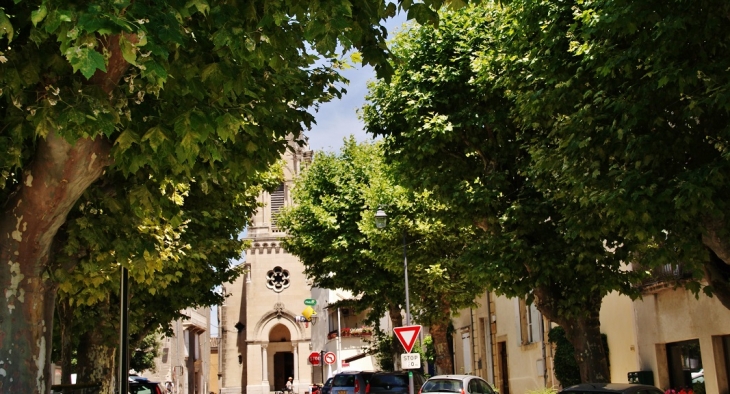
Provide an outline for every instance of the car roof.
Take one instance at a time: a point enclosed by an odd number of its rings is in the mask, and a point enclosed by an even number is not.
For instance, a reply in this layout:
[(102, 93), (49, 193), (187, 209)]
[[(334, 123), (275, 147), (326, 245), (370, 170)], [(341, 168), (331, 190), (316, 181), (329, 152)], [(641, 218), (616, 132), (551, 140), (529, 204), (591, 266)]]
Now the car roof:
[(654, 386), (641, 384), (619, 383), (583, 383), (577, 385), (571, 386), (564, 389), (560, 392), (586, 391), (593, 392), (613, 392), (618, 393), (627, 391), (631, 392), (644, 389), (649, 389), (660, 390)]
[(477, 378), (481, 379), (480, 377), (473, 375), (437, 375), (432, 377), (428, 379), (430, 380), (441, 379), (455, 379), (462, 380), (468, 378)]
[(364, 373), (375, 373), (375, 371), (343, 371), (336, 374), (337, 375), (355, 374)]

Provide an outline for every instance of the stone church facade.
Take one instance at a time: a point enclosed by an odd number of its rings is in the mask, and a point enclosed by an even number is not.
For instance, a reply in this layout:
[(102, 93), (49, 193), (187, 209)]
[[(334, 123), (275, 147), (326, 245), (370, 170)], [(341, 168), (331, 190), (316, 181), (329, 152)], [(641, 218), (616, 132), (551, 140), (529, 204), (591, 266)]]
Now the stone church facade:
[(308, 392), (312, 379), (312, 367), (307, 360), (311, 350), (312, 326), (297, 322), (295, 318), (305, 307), (303, 301), (311, 296), (311, 287), (304, 274), (304, 267), (298, 259), (284, 250), (281, 245), (281, 238), (286, 235), (276, 226), (276, 213), (291, 203), (290, 193), (295, 179), (312, 158), (312, 151), (293, 143), (285, 154), (284, 183), (273, 193), (262, 192), (258, 200), (263, 204), (252, 220), (247, 236), (251, 243), (244, 262), (245, 273), (234, 282), (223, 285), (225, 293), (230, 295), (220, 309), (219, 376), (221, 394), (261, 394), (284, 389), (288, 377), (293, 377), (294, 392), (303, 393)]

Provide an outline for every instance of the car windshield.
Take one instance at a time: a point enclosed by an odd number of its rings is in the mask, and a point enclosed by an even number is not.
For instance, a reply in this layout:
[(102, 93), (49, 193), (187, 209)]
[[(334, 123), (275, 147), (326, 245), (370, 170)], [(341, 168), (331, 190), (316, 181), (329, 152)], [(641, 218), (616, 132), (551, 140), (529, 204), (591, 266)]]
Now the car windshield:
[(462, 380), (444, 379), (431, 379), (426, 382), (423, 386), (421, 391), (422, 393), (431, 392), (452, 392), (457, 393), (461, 391), (462, 387)]
[(403, 375), (374, 375), (370, 381), (370, 387), (408, 387), (408, 378)]
[(354, 387), (355, 383), (355, 379), (356, 377), (355, 375), (351, 375), (347, 374), (349, 375), (336, 375), (334, 378), (332, 386), (335, 387)]

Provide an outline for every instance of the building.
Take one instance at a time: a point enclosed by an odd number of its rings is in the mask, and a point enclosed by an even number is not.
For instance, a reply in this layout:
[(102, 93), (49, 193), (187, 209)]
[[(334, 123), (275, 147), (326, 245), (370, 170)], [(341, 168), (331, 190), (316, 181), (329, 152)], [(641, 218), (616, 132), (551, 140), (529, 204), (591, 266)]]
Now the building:
[(209, 394), (208, 378), (210, 371), (210, 308), (199, 308), (197, 309), (187, 309), (182, 312), (189, 318), (172, 322), (173, 333), (172, 337), (163, 337), (159, 340), (161, 344), (159, 356), (155, 359), (156, 372), (145, 372), (144, 376), (153, 381), (163, 382), (170, 387), (173, 394)]
[[(607, 295), (602, 301), (600, 314), (601, 330), (607, 336), (608, 344), (611, 381), (616, 383), (634, 381), (652, 384), (663, 390), (693, 388), (695, 393), (728, 394), (730, 375), (730, 312), (718, 300), (701, 293), (696, 297), (692, 292), (676, 286), (676, 282), (683, 279), (681, 267), (665, 266), (655, 271), (653, 279), (642, 286), (642, 298), (634, 300), (614, 292)], [(553, 371), (553, 346), (547, 340), (547, 333), (553, 325), (542, 317), (535, 307), (515, 298), (500, 297), (488, 293), (476, 300), (479, 308), (461, 310), (452, 320), (455, 330), (452, 338), (455, 373), (475, 374), (486, 379), (502, 394), (519, 393), (546, 387), (560, 388)]]
[(245, 251), (245, 273), (235, 281), (224, 285), (223, 290), (229, 297), (220, 309), (219, 348), (221, 364), (220, 394), (237, 393), (260, 394), (283, 389), (288, 378), (292, 377), (295, 391), (301, 393), (308, 391), (312, 381), (312, 365), (307, 361), (312, 349), (311, 340), (311, 325), (297, 322), (296, 316), (300, 315), (305, 306), (303, 301), (311, 297), (311, 287), (304, 274), (304, 267), (295, 256), (288, 253), (281, 245), (281, 238), (286, 235), (276, 226), (276, 214), (285, 206), (291, 204), (290, 192), (295, 178), (311, 159), (312, 152), (291, 142), (290, 148), (284, 155), (284, 181), (274, 193), (262, 193), (258, 199), (262, 206), (253, 217), (246, 236), (251, 242), (251, 248)]

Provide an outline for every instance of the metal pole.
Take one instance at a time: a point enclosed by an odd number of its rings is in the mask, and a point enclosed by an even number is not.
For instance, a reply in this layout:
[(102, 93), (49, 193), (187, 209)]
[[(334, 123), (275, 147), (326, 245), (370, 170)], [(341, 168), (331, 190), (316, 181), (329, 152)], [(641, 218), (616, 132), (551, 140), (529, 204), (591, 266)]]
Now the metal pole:
[(128, 336), (128, 314), (129, 310), (128, 301), (128, 269), (122, 266), (121, 271), (120, 296), (120, 342), (119, 365), (119, 393), (127, 393), (129, 389), (129, 357), (128, 353), (129, 349)]
[(404, 228), (403, 233), (403, 251), (404, 265), (405, 285), (406, 307), (406, 325), (409, 326), (411, 325), (410, 316), (409, 287), (408, 284), (408, 265), (406, 249), (406, 231)]
[(336, 351), (336, 355), (337, 359), (336, 362), (337, 364), (336, 373), (340, 373), (342, 364), (341, 357), (341, 332), (342, 334), (341, 325), (341, 318), (340, 309), (338, 306), (337, 311), (337, 322), (338, 332), (336, 346), (337, 346)]
[[(407, 250), (406, 235), (406, 231), (404, 228), (403, 233), (403, 249), (404, 267), (405, 285), (406, 307), (406, 325), (409, 326), (411, 325), (410, 314), (409, 288), (408, 283), (408, 273)], [(414, 384), (413, 375), (412, 371), (409, 371), (409, 394), (414, 394)]]

